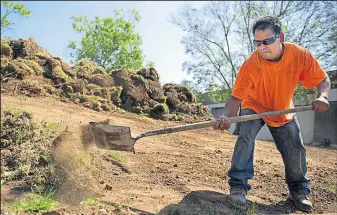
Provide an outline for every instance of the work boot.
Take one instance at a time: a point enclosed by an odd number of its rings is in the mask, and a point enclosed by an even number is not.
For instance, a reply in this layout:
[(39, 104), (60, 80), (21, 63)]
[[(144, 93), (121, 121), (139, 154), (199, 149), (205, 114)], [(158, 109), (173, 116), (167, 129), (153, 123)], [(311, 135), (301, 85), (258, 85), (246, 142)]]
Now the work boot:
[(296, 208), (302, 211), (307, 212), (312, 212), (312, 203), (309, 201), (307, 196), (303, 194), (292, 194), (290, 193), (289, 197), (294, 203)]
[(246, 197), (247, 191), (245, 189), (239, 188), (231, 188), (230, 190), (230, 194), (228, 198), (228, 202), (233, 206), (237, 208), (242, 210), (246, 209)]

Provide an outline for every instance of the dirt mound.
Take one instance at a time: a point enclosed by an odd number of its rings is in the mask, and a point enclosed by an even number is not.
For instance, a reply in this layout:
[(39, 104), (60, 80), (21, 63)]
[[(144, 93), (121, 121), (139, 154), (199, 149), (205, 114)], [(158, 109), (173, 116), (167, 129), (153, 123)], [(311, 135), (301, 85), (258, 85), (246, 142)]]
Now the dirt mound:
[(157, 119), (179, 121), (184, 120), (190, 122), (212, 119), (206, 108), (196, 102), (195, 96), (189, 88), (183, 85), (167, 84), (163, 87), (160, 85), (158, 72), (153, 68), (144, 68), (137, 71), (129, 71), (125, 70), (109, 71), (102, 67), (95, 65), (87, 59), (80, 59), (73, 67), (63, 62), (60, 58), (52, 56), (35, 42), (33, 38), (27, 39), (11, 40), (1, 39), (1, 82), (3, 87), (1, 92), (6, 94), (17, 93), (29, 96), (52, 96), (60, 99), (65, 102), (73, 102), (98, 111), (121, 111), (121, 109)]

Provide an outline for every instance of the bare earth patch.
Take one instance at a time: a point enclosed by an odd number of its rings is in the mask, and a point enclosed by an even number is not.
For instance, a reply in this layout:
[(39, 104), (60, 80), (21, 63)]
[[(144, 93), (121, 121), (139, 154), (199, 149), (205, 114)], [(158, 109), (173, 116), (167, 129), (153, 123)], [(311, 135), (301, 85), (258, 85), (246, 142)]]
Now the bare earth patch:
[[(91, 121), (100, 121), (108, 119), (113, 124), (131, 127), (132, 134), (159, 128), (177, 125), (180, 123), (156, 120), (129, 113), (117, 113), (98, 112), (73, 104), (56, 101), (51, 98), (34, 98), (6, 96), (1, 97), (1, 108), (19, 108), (32, 112), (34, 117), (39, 121), (43, 120), (57, 123), (61, 123), (64, 131), (55, 142), (54, 157), (62, 166), (64, 182), (55, 195), (59, 203), (57, 207), (50, 214), (158, 214), (290, 214), (300, 214), (287, 199), (288, 191), (285, 183), (284, 169), (281, 157), (273, 142), (256, 141), (255, 158), (255, 177), (251, 182), (254, 188), (248, 193), (249, 209), (244, 212), (235, 210), (227, 203), (228, 187), (226, 174), (229, 168), (236, 137), (222, 132), (215, 131), (211, 128), (145, 138), (139, 140), (135, 146), (136, 153), (99, 150), (91, 142), (85, 126)], [(308, 172), (312, 185), (312, 193), (311, 197), (314, 207), (314, 214), (334, 214), (337, 210), (337, 150), (331, 149), (307, 147)], [(1, 201), (16, 197), (11, 185), (7, 185), (1, 192)], [(87, 199), (98, 199), (91, 202)]]

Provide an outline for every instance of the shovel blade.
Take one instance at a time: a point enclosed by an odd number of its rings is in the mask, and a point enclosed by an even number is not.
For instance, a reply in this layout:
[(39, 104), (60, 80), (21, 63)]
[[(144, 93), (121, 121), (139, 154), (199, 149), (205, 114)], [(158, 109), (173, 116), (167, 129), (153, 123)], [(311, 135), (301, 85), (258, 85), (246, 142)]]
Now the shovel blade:
[(121, 126), (117, 126), (101, 123), (94, 122), (90, 122), (89, 124), (93, 140), (98, 148), (112, 150), (126, 151), (130, 151), (134, 152), (134, 146), (136, 141), (131, 135), (130, 128), (128, 127)]

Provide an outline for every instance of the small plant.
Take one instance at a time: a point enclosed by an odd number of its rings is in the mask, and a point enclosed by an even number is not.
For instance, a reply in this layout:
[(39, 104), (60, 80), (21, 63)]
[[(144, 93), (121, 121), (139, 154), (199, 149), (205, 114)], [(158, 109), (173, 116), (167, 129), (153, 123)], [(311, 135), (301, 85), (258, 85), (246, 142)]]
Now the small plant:
[(43, 129), (47, 130), (45, 131), (53, 132), (57, 130), (58, 126), (56, 123), (52, 122), (47, 122), (43, 124), (41, 124)]
[(329, 186), (328, 191), (336, 195), (337, 193), (336, 188), (332, 187), (330, 187)]
[(112, 151), (108, 153), (110, 154), (112, 159), (118, 162), (123, 163), (125, 159), (124, 158), (119, 152)]
[(31, 197), (22, 199), (18, 199), (18, 198), (14, 201), (10, 208), (11, 210), (17, 212), (15, 213), (22, 212), (34, 212), (34, 213), (51, 209), (55, 206), (56, 202), (52, 199), (53, 194), (54, 193), (50, 191), (50, 192), (40, 195), (38, 195), (34, 193)]
[(99, 203), (99, 199), (93, 197), (89, 197), (87, 198), (83, 198), (81, 202), (81, 204), (91, 205), (95, 205)]
[(18, 168), (22, 175), (26, 176), (30, 173), (31, 167), (31, 165), (29, 164), (20, 164)]

